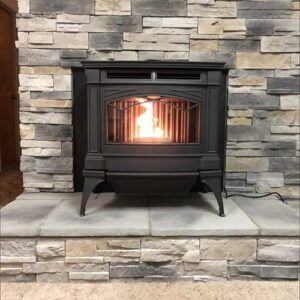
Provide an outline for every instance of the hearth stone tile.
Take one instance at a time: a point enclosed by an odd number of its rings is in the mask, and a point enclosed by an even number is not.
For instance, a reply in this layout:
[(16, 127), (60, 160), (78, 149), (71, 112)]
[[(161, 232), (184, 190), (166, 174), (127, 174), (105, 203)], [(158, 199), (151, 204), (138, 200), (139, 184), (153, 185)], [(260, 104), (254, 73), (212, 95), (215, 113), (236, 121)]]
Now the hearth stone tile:
[(234, 200), (239, 206), (252, 220), (259, 228), (259, 234), (262, 235), (287, 236), (299, 236), (299, 217), (295, 211), (290, 207), (279, 200), (275, 197), (271, 197), (264, 199), (255, 199), (243, 198), (235, 197)]
[(219, 217), (218, 212), (218, 206), (215, 198), (211, 192), (206, 194), (192, 194), (187, 197), (179, 197), (173, 196), (151, 198), (150, 219), (151, 235), (156, 236), (202, 236), (206, 235), (219, 236), (240, 235), (242, 236), (247, 235), (249, 236), (258, 234), (258, 228), (236, 204), (230, 199), (224, 199), (225, 212), (226, 218)]
[(47, 216), (61, 201), (61, 199), (49, 199), (46, 201), (39, 201), (27, 199), (26, 201), (15, 201), (2, 208), (0, 213), (1, 217), (1, 236), (9, 237), (11, 236), (15, 237), (19, 237), (38, 236), (40, 228)]
[(78, 199), (78, 201), (80, 201), (82, 194), (80, 193), (50, 193), (45, 192), (41, 193), (24, 193), (20, 195), (15, 199), (18, 200), (26, 200), (26, 201), (30, 200), (34, 200), (38, 201), (43, 200), (67, 200)]
[(82, 217), (79, 216), (80, 199), (64, 200), (57, 207), (49, 216), (41, 228), (40, 235), (45, 236), (129, 236), (150, 235), (147, 202), (144, 196), (118, 196), (112, 193), (106, 193), (98, 195), (92, 195), (87, 205), (86, 216)]

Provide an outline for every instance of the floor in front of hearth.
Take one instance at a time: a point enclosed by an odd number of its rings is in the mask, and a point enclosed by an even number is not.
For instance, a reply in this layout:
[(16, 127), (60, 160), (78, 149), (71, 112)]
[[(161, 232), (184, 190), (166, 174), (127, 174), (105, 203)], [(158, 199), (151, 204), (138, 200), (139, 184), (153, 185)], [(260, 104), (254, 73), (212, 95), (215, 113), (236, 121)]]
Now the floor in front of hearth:
[(19, 195), (23, 192), (23, 189), (22, 174), (18, 168), (17, 166), (12, 166), (0, 172), (0, 207), (2, 207), (13, 201)]
[(33, 194), (22, 194), (15, 200), (1, 209), (1, 237), (68, 237), (107, 236), (251, 236), (299, 236), (299, 216), (295, 210), (271, 196), (266, 198), (258, 199), (236, 197), (224, 199), (226, 218), (219, 217), (217, 202), (212, 193), (202, 194), (191, 194), (187, 196), (139, 196), (117, 195), (113, 193), (93, 194), (88, 202), (86, 216), (80, 218), (79, 211), (81, 199), (81, 193), (37, 193)]

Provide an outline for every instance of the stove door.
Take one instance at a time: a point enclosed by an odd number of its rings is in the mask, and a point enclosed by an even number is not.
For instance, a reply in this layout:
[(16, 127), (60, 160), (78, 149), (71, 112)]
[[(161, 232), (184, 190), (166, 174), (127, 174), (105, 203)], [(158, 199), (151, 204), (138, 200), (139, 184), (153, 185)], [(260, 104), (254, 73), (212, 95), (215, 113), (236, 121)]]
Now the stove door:
[(105, 142), (107, 144), (163, 144), (200, 144), (200, 123), (201, 125), (200, 103), (176, 97), (170, 97), (159, 95), (148, 95), (146, 96), (132, 96), (106, 102), (106, 127)]

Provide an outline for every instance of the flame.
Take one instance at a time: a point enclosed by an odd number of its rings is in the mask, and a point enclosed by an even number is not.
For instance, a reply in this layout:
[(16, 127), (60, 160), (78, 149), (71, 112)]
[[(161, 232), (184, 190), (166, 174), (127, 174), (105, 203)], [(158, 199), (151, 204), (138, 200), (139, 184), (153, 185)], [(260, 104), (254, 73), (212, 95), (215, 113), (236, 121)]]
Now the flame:
[(149, 102), (145, 99), (138, 99), (138, 102), (140, 102), (142, 107), (146, 109), (146, 111), (137, 118), (138, 132), (138, 137), (140, 138), (144, 138), (151, 137), (160, 138), (164, 136), (164, 132), (161, 128), (157, 126), (158, 122), (158, 119), (154, 117), (153, 110), (153, 103)]

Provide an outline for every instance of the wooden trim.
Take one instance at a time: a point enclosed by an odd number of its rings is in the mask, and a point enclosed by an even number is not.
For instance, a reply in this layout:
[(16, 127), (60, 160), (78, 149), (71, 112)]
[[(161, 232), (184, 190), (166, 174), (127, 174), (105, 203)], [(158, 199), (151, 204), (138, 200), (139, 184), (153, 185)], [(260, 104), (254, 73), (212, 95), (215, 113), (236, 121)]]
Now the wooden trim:
[[(11, 68), (11, 72), (10, 76), (12, 76), (12, 82), (11, 99), (14, 103), (14, 132), (13, 136), (15, 137), (15, 164), (19, 164), (20, 156), (20, 152), (21, 154), (19, 143), (20, 145), (19, 121), (19, 108), (18, 85), (18, 61), (17, 57), (18, 53), (15, 46), (15, 42), (17, 37), (16, 26), (16, 13), (15, 9), (12, 5), (14, 2), (17, 7), (17, 2), (15, 1), (0, 0), (0, 11), (6, 12), (10, 17), (10, 25), (9, 32), (6, 33), (10, 35), (10, 44), (4, 46), (4, 51), (10, 51), (12, 55)], [(10, 7), (7, 6), (10, 5)]]
[(16, 13), (18, 12), (18, 7), (17, 0), (0, 0), (0, 6), (2, 6), (2, 5), (7, 8)]

